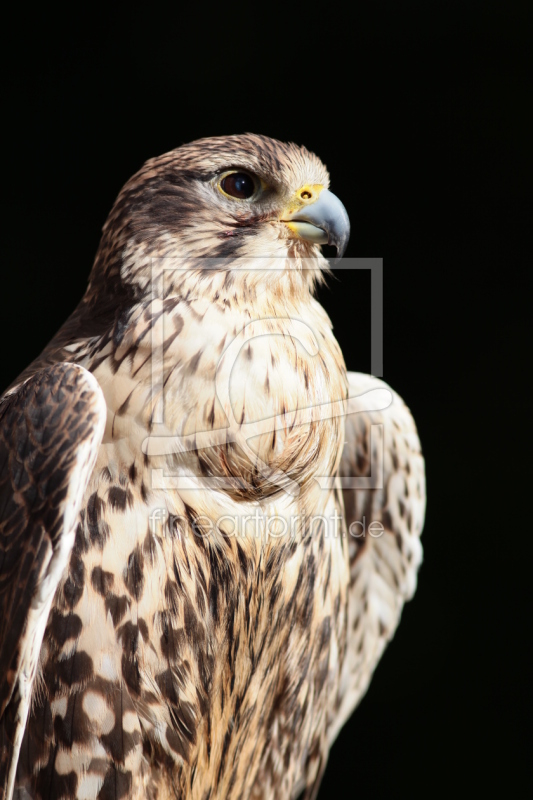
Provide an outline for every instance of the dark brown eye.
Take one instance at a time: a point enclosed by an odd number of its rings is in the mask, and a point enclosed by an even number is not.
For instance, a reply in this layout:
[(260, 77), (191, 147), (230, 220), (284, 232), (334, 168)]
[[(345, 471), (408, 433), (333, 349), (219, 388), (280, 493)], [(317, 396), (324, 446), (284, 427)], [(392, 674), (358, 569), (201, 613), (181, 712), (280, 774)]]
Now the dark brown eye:
[(255, 188), (255, 183), (251, 176), (245, 173), (237, 172), (225, 176), (221, 182), (220, 186), (225, 193), (233, 197), (241, 199), (248, 199), (254, 194)]

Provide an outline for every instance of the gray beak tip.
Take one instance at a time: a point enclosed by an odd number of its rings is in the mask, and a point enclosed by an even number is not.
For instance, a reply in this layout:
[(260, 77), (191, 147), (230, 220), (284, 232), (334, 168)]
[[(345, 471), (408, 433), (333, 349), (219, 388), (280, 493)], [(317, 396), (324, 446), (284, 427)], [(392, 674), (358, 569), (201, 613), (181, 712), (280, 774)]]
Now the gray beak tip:
[(336, 240), (328, 239), (328, 244), (333, 244), (336, 248), (337, 252), (334, 260), (334, 264), (337, 264), (341, 261), (348, 246), (350, 230), (348, 221), (348, 228), (346, 233), (344, 236), (337, 239)]

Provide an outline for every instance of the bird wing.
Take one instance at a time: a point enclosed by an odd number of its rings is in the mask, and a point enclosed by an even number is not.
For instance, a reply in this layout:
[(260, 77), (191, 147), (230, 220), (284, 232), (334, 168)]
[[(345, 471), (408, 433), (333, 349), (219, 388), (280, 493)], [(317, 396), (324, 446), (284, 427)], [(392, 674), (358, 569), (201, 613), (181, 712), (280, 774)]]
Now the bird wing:
[(381, 380), (366, 374), (348, 373), (350, 398), (360, 396), (372, 390), (389, 390), (392, 396), (392, 403), (382, 411), (362, 411), (348, 415), (346, 421), (346, 439), (339, 473), (341, 481), (349, 546), (350, 570), (348, 650), (341, 681), (339, 701), (331, 727), (331, 742), (364, 694), (386, 644), (391, 639), (398, 624), (404, 603), (412, 597), (416, 588), (417, 572), (422, 559), (420, 536), (423, 527), (426, 503), (424, 462), (415, 423), (403, 400)]
[(0, 794), (9, 799), (12, 792), (21, 743), (31, 699), (31, 693), (47, 619), (55, 592), (73, 546), (82, 499), (92, 471), (105, 428), (106, 406), (103, 394), (95, 378), (83, 368), (73, 364), (61, 363), (41, 370), (0, 400)]

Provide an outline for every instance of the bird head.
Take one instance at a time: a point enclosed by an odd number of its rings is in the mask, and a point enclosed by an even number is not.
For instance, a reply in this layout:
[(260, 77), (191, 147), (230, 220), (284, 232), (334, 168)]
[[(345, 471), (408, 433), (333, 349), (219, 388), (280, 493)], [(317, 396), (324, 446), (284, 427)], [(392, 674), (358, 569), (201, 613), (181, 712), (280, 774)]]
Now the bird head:
[(287, 263), (312, 259), (322, 267), (327, 266), (319, 247), (326, 242), (337, 247), (337, 256), (342, 256), (348, 241), (350, 225), (347, 213), (341, 202), (329, 189), (329, 175), (323, 163), (305, 148), (256, 135), (246, 134), (201, 139), (149, 160), (123, 187), (104, 227), (102, 241), (91, 279), (93, 286), (104, 278), (108, 291), (114, 280), (129, 284), (147, 284), (147, 263), (155, 258), (179, 258), (192, 268), (203, 263), (215, 267), (261, 264), (260, 259), (285, 259)]

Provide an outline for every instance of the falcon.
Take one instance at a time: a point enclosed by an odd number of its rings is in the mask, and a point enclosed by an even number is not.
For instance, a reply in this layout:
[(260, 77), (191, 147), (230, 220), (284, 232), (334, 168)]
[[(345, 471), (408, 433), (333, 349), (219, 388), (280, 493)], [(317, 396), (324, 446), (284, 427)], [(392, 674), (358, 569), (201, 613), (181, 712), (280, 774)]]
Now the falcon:
[(425, 502), (424, 465), (414, 421), (402, 400), (379, 379), (347, 371), (329, 319), (313, 294), (329, 268), (320, 245), (333, 243), (341, 257), (350, 234), (346, 209), (329, 188), (327, 168), (307, 149), (254, 134), (200, 139), (147, 162), (124, 186), (105, 224), (85, 297), (49, 345), (9, 388), (0, 402), (0, 687), (1, 784), (4, 798), (263, 800), (316, 796), (333, 740), (367, 689), (374, 669), (416, 585)]

